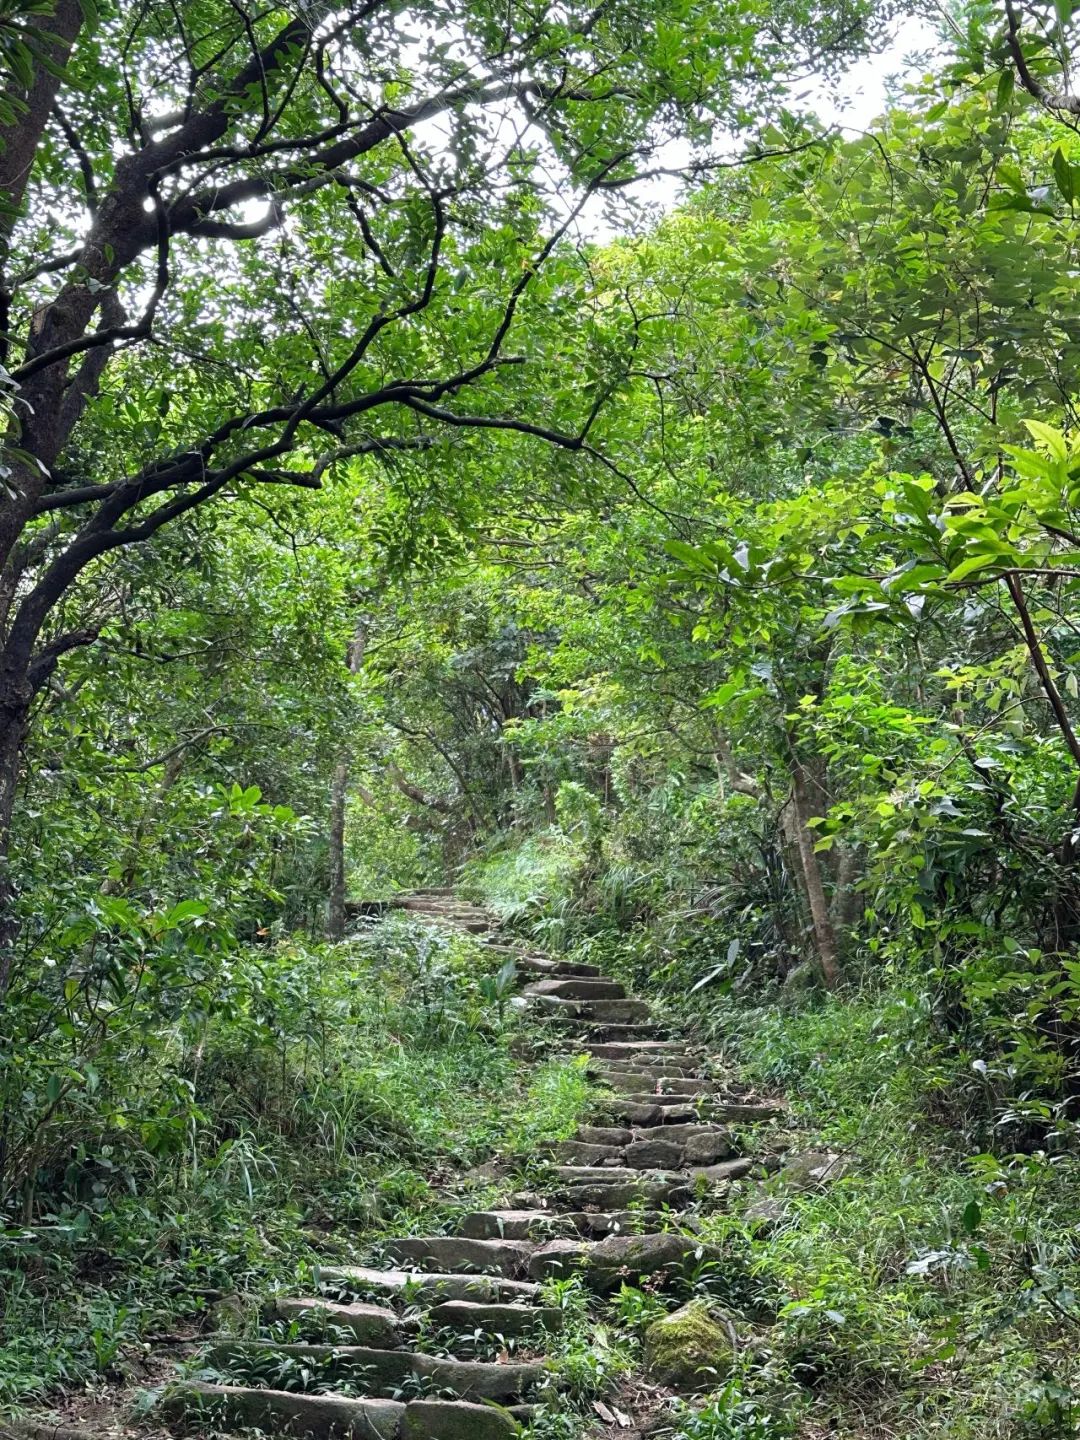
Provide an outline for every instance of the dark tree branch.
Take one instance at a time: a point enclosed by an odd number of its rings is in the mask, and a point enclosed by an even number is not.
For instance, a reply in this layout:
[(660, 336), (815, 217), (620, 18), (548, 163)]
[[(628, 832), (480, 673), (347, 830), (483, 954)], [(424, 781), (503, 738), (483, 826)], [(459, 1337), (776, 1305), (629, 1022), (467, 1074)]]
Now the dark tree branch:
[(1023, 49), (1020, 18), (1012, 0), (1004, 0), (1007, 19), (1006, 41), (1021, 85), (1031, 96), (1048, 109), (1073, 115), (1080, 115), (1080, 97), (1048, 87), (1032, 73)]

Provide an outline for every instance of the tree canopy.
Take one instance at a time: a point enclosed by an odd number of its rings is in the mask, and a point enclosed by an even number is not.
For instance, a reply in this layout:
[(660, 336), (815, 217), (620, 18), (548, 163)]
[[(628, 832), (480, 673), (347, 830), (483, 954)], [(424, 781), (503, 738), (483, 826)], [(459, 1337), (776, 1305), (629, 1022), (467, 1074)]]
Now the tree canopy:
[[(1080, 153), (1071, 5), (967, 4), (927, 22), (927, 64), (892, 86), (880, 116), (826, 125), (805, 95), (881, 49), (906, 8), (857, 0), (621, 0), (597, 5), (375, 0), (332, 6), (14, 0), (0, 7), (0, 386), (6, 430), (0, 484), (0, 1216), (103, 1215), (107, 1196), (161, 1194), (171, 1172), (216, 1165), (259, 1106), (300, 1051), (312, 1090), (341, 1081), (327, 1033), (357, 1021), (335, 968), (350, 915), (415, 885), (459, 884), (499, 905), (508, 925), (582, 960), (610, 953), (710, 1036), (740, 1034), (770, 1076), (828, 1065), (783, 1025), (890, 1046), (927, 1126), (986, 1181), (975, 1207), (1074, 1169), (1080, 998), (1080, 319), (1076, 311)], [(440, 1030), (462, 975), (418, 948), (372, 959), (379, 1046), (415, 1022), (417, 1046)], [(1032, 1327), (1077, 1313), (1071, 1275), (1053, 1290), (1012, 1230)], [(987, 1271), (967, 1219), (922, 1273)], [(1046, 1428), (962, 1430), (941, 1384), (942, 1435), (1067, 1434)], [(838, 1101), (845, 1126), (866, 1100), (870, 1060)], [(943, 1366), (962, 1323), (933, 1311)]]

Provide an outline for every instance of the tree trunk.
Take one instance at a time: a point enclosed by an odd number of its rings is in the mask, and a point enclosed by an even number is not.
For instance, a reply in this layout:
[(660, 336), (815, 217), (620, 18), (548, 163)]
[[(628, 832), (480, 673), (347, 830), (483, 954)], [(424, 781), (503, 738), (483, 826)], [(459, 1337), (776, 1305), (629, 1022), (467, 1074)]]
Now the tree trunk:
[[(346, 817), (351, 761), (351, 746), (347, 739), (338, 756), (334, 769), (331, 788), (329, 836), (329, 867), (327, 936), (330, 941), (339, 941), (344, 938), (346, 915), (346, 864), (345, 855)], [(365, 627), (361, 620), (357, 625), (347, 653), (347, 661), (350, 674), (358, 674), (363, 662), (366, 639)]]
[(839, 978), (838, 947), (825, 892), (817, 853), (814, 848), (814, 834), (806, 822), (813, 817), (805, 771), (796, 753), (792, 749), (792, 798), (797, 846), (821, 973), (828, 988), (834, 988)]
[(835, 883), (831, 909), (832, 923), (842, 958), (850, 955), (865, 909), (865, 896), (857, 887), (862, 875), (862, 855), (856, 846), (846, 844), (836, 847), (838, 852)]
[(9, 665), (5, 665), (0, 656), (0, 1010), (3, 1006), (12, 978), (17, 927), (15, 912), (15, 883), (11, 868), (10, 835), (20, 773), (22, 747), (27, 734), (34, 689), (28, 675)]
[(331, 789), (329, 839), (329, 879), (327, 936), (330, 941), (339, 941), (344, 938), (345, 928), (346, 876), (345, 851), (346, 809), (350, 767), (347, 755), (343, 752), (335, 764)]

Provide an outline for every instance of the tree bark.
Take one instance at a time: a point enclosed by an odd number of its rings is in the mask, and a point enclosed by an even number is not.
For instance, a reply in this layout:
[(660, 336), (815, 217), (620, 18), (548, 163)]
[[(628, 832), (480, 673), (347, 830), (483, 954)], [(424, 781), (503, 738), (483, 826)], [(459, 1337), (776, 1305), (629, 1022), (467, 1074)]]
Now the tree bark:
[[(30, 700), (20, 688), (13, 691), (0, 691), (0, 1011), (3, 1007), (12, 980), (17, 932), (15, 883), (11, 870), (10, 843), (11, 824), (20, 772), (21, 751), (29, 723)], [(5, 682), (0, 674), (0, 687)]]
[[(345, 856), (346, 818), (351, 762), (351, 746), (346, 739), (335, 764), (331, 787), (329, 838), (329, 870), (327, 936), (330, 941), (339, 941), (344, 938), (346, 917), (346, 860)], [(359, 621), (349, 646), (347, 658), (350, 674), (356, 675), (362, 666), (366, 640), (364, 623)]]
[[(53, 39), (44, 48), (51, 65), (37, 64), (32, 86), (21, 98), (26, 109), (10, 124), (0, 129), (0, 187), (13, 213), (20, 208), (46, 126), (61, 83), (57, 70), (66, 64), (84, 19), (80, 0), (59, 0), (50, 15), (41, 17), (38, 23)], [(10, 212), (0, 222), (1, 249), (6, 253), (8, 233), (15, 218)]]
[(821, 974), (827, 987), (834, 988), (839, 979), (838, 947), (823, 883), (821, 869), (814, 845), (814, 834), (806, 823), (813, 817), (805, 769), (792, 748), (792, 798), (797, 846)]

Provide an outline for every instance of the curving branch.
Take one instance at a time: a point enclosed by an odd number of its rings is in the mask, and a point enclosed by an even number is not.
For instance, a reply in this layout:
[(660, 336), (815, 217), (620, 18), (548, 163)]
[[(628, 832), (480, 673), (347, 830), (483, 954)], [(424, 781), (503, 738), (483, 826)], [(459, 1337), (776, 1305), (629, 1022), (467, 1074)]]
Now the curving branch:
[(1022, 46), (1020, 17), (1012, 0), (1004, 0), (1007, 20), (1006, 41), (1021, 85), (1033, 98), (1050, 110), (1080, 117), (1080, 98), (1068, 92), (1057, 90), (1044, 84), (1031, 70)]

